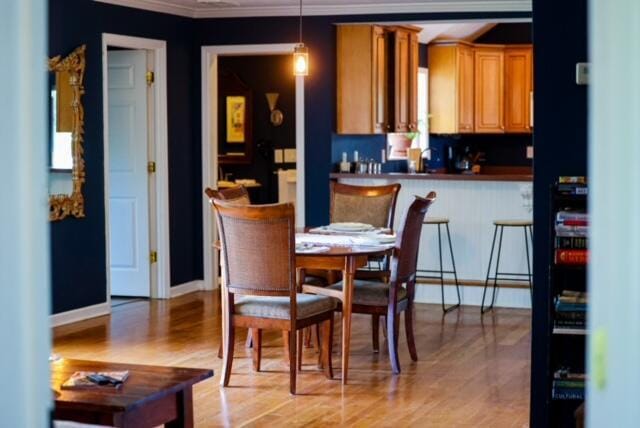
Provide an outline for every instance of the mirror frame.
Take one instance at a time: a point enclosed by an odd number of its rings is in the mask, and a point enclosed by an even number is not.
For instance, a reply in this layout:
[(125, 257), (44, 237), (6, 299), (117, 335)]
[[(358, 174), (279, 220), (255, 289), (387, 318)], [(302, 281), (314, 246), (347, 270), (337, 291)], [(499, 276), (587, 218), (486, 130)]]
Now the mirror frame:
[(83, 143), (84, 139), (84, 110), (81, 98), (85, 92), (83, 84), (86, 62), (85, 57), (86, 45), (82, 44), (67, 56), (63, 58), (59, 55), (48, 59), (48, 68), (50, 72), (66, 71), (70, 76), (70, 85), (72, 89), (72, 108), (73, 112), (72, 127), (72, 155), (73, 159), (72, 176), (72, 194), (58, 194), (50, 195), (49, 200), (50, 209), (49, 216), (49, 221), (58, 221), (70, 216), (81, 218), (85, 218), (84, 199), (82, 189), (85, 179), (85, 168)]

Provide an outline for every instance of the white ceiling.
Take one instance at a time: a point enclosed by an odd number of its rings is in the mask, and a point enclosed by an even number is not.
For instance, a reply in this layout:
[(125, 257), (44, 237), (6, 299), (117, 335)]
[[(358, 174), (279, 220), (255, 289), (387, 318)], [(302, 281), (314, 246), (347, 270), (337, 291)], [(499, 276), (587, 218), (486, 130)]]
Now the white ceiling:
[(471, 42), (479, 37), (494, 27), (498, 23), (494, 22), (467, 22), (463, 23), (440, 23), (416, 24), (423, 29), (419, 34), (419, 39), (420, 43), (427, 44), (436, 39), (448, 39), (463, 40)]
[[(532, 11), (531, 0), (349, 0), (303, 0), (303, 15), (334, 15), (357, 14), (402, 13), (455, 12), (528, 12)], [(102, 2), (184, 16), (197, 18), (216, 17), (280, 16), (299, 15), (299, 0), (230, 0), (218, 3), (207, 3), (194, 0), (93, 0)]]

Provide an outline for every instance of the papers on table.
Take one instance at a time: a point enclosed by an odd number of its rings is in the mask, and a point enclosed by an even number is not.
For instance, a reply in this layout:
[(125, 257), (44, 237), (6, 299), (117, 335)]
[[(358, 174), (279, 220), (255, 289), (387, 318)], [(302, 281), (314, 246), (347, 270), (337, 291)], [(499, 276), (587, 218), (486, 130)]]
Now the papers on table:
[(299, 244), (312, 244), (328, 246), (347, 246), (351, 247), (356, 246), (369, 246), (389, 248), (395, 243), (395, 235), (372, 234), (352, 235), (322, 234), (308, 233), (300, 233), (296, 235), (296, 247)]
[(302, 242), (298, 243), (296, 239), (296, 253), (320, 253), (325, 252), (330, 250), (330, 247), (326, 246), (316, 245), (312, 243), (308, 243)]

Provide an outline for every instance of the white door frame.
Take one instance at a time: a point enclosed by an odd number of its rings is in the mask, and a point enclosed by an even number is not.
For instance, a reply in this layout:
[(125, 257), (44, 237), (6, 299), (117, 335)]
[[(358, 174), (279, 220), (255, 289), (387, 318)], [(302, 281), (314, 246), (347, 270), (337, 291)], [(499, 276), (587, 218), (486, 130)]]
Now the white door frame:
[(170, 261), (168, 165), (167, 92), (166, 41), (113, 34), (102, 33), (102, 70), (103, 92), (103, 135), (104, 153), (105, 223), (107, 283), (107, 302), (110, 306), (111, 297), (109, 211), (109, 168), (108, 101), (108, 63), (107, 50), (108, 46), (132, 49), (141, 49), (154, 52), (154, 93), (153, 110), (155, 117), (153, 121), (153, 133), (154, 137), (151, 141), (155, 155), (156, 170), (155, 175), (155, 209), (150, 210), (150, 214), (155, 213), (155, 228), (150, 231), (150, 237), (155, 235), (158, 256), (157, 265), (157, 280), (153, 280), (153, 271), (151, 275), (150, 294), (151, 298), (170, 298)]
[[(218, 152), (218, 115), (217, 100), (218, 60), (218, 56), (249, 55), (272, 55), (291, 54), (296, 44), (291, 42), (284, 44), (266, 44), (205, 46), (201, 47), (201, 62), (202, 138), (202, 191), (207, 187), (216, 188), (218, 164), (217, 158)], [(296, 186), (296, 226), (305, 226), (305, 184), (304, 145), (305, 141), (304, 112), (304, 77), (298, 76), (295, 82), (296, 158), (297, 181)], [(212, 244), (218, 236), (214, 226), (214, 220), (210, 205), (202, 192), (203, 234), (204, 289), (210, 290), (218, 287), (218, 281), (214, 280), (213, 267), (218, 265), (217, 255), (212, 248)]]

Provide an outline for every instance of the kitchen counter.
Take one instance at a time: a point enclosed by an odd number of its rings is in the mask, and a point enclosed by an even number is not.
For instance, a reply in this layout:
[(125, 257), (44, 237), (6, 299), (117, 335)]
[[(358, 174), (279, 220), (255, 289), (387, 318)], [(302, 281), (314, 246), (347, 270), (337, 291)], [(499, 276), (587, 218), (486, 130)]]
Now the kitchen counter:
[(443, 180), (466, 181), (500, 181), (523, 182), (533, 182), (533, 174), (512, 173), (474, 174), (429, 173), (392, 173), (370, 174), (338, 173), (331, 173), (329, 178), (336, 179), (343, 179), (358, 178), (362, 179), (411, 180)]

